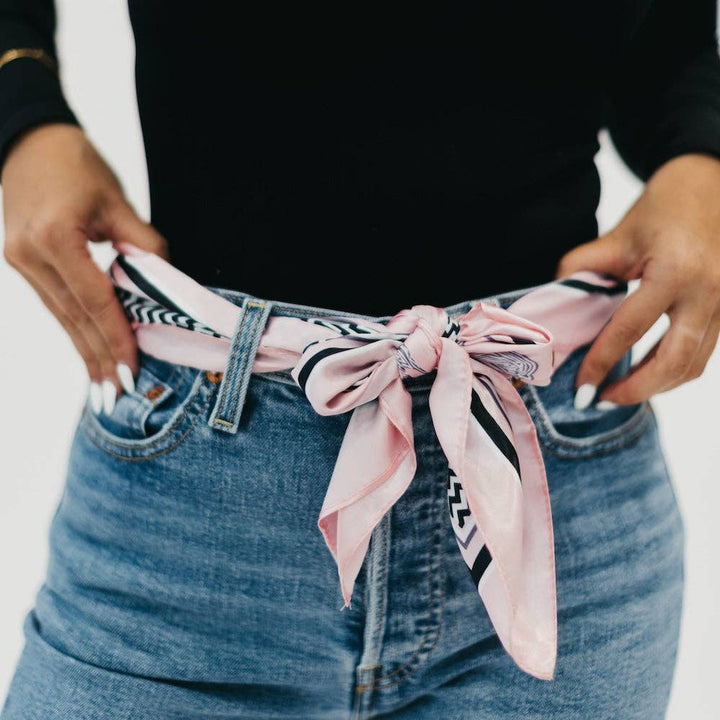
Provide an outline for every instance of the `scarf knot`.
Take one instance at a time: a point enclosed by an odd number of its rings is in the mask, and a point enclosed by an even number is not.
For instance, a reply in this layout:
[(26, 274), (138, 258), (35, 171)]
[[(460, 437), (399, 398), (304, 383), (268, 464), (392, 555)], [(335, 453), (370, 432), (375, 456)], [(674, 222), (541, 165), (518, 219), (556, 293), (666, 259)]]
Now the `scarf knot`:
[(399, 373), (402, 378), (415, 378), (436, 370), (442, 351), (442, 337), (456, 339), (459, 326), (455, 321), (450, 321), (447, 312), (443, 309), (428, 305), (417, 305), (407, 310), (403, 310), (395, 316), (394, 328), (407, 319), (411, 322), (415, 321), (415, 326), (409, 333), (407, 337), (398, 347), (396, 353), (396, 360)]

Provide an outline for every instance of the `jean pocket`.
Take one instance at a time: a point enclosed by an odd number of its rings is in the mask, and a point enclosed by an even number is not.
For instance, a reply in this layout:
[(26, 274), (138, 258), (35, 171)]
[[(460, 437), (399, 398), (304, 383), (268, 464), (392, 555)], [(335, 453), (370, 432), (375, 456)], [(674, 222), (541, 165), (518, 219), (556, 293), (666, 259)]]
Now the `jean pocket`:
[[(577, 370), (589, 346), (585, 346), (573, 352), (557, 370), (548, 386), (523, 385), (519, 391), (535, 424), (539, 442), (549, 451), (560, 456), (582, 458), (614, 452), (634, 442), (652, 426), (654, 412), (649, 400), (629, 405), (620, 405), (609, 410), (598, 410), (595, 399), (586, 409), (579, 410), (574, 407), (574, 383)], [(606, 385), (627, 374), (631, 368), (629, 351), (611, 370), (599, 388), (596, 397)]]
[(135, 390), (130, 393), (123, 391), (117, 398), (112, 412), (95, 414), (91, 408), (88, 393), (80, 422), (83, 429), (94, 443), (112, 454), (127, 458), (149, 457), (166, 452), (181, 443), (207, 408), (217, 382), (217, 375), (200, 369), (164, 361), (138, 349), (139, 370), (135, 378)]

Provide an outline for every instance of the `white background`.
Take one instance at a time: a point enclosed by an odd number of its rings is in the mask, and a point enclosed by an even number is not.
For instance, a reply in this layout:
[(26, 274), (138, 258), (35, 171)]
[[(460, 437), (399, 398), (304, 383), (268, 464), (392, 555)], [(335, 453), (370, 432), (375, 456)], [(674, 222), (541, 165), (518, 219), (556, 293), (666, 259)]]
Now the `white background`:
[[(0, 427), (1, 468), (0, 490), (0, 698), (4, 698), (23, 641), (21, 625), (45, 574), (48, 526), (61, 493), (70, 440), (86, 390), (86, 371), (70, 340), (27, 282), (0, 259)], [(720, 643), (720, 574), (717, 551), (720, 546), (720, 529), (715, 517), (720, 501), (717, 399), (720, 395), (720, 351), (716, 350), (702, 377), (653, 398), (687, 533), (685, 606), (679, 658), (668, 719), (673, 720), (707, 720), (720, 718), (718, 703), (717, 650)], [(93, 142), (119, 176), (128, 197), (140, 216), (149, 220), (147, 176), (134, 88), (134, 45), (125, 0), (56, 0), (59, 19), (57, 38), (64, 88), (69, 102)], [(601, 233), (615, 224), (641, 191), (641, 185), (621, 163), (603, 131), (601, 136), (602, 149), (596, 158), (602, 176), (603, 192), (598, 214)], [(636, 347), (638, 359), (667, 326), (665, 316)], [(105, 267), (112, 256), (106, 244), (90, 246), (97, 260)]]

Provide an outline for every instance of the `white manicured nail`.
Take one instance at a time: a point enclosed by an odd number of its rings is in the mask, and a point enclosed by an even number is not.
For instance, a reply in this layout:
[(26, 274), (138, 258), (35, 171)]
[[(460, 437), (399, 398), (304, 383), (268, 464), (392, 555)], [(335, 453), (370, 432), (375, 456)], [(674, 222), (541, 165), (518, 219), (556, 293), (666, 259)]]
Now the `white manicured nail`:
[(619, 406), (615, 403), (608, 400), (601, 400), (596, 405), (597, 410), (610, 410)]
[(104, 411), (106, 415), (110, 415), (114, 409), (117, 391), (114, 383), (108, 379), (104, 379), (102, 383), (103, 401)]
[(99, 383), (91, 381), (90, 386), (90, 402), (92, 410), (95, 414), (99, 414), (102, 409), (103, 400), (101, 387)]
[(585, 383), (580, 386), (575, 394), (574, 403), (575, 409), (581, 410), (588, 407), (595, 395), (597, 389), (596, 386), (590, 383)]
[(117, 373), (121, 384), (124, 390), (129, 393), (133, 393), (135, 388), (134, 379), (130, 367), (126, 364), (122, 362), (117, 362), (116, 367)]

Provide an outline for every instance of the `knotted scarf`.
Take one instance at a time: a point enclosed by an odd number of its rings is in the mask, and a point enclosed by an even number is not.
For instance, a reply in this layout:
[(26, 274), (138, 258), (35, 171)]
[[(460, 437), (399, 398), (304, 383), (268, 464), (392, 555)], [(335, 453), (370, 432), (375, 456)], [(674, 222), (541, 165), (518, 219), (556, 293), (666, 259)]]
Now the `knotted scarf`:
[[(450, 318), (444, 309), (424, 304), (401, 310), (384, 324), (350, 316), (294, 317), (270, 313), (258, 346), (252, 373), (288, 370), (317, 413), (325, 416), (352, 411), (317, 523), (337, 566), (343, 599), (347, 608), (375, 526), (404, 492), (416, 473), (410, 394), (403, 380), (435, 372), (428, 400), (435, 431), (448, 463), (448, 510), (459, 550), (502, 645), (522, 670), (540, 679), (553, 680), (557, 653), (556, 589), (552, 516), (544, 463), (533, 422), (517, 388), (521, 383), (546, 386), (557, 368), (573, 350), (592, 342), (627, 293), (627, 282), (591, 271), (582, 271), (528, 290), (506, 309), (480, 300), (466, 313)], [(141, 349), (163, 360), (208, 370), (223, 371), (241, 308), (202, 285), (161, 258), (127, 243), (114, 243), (119, 252), (108, 271)]]

